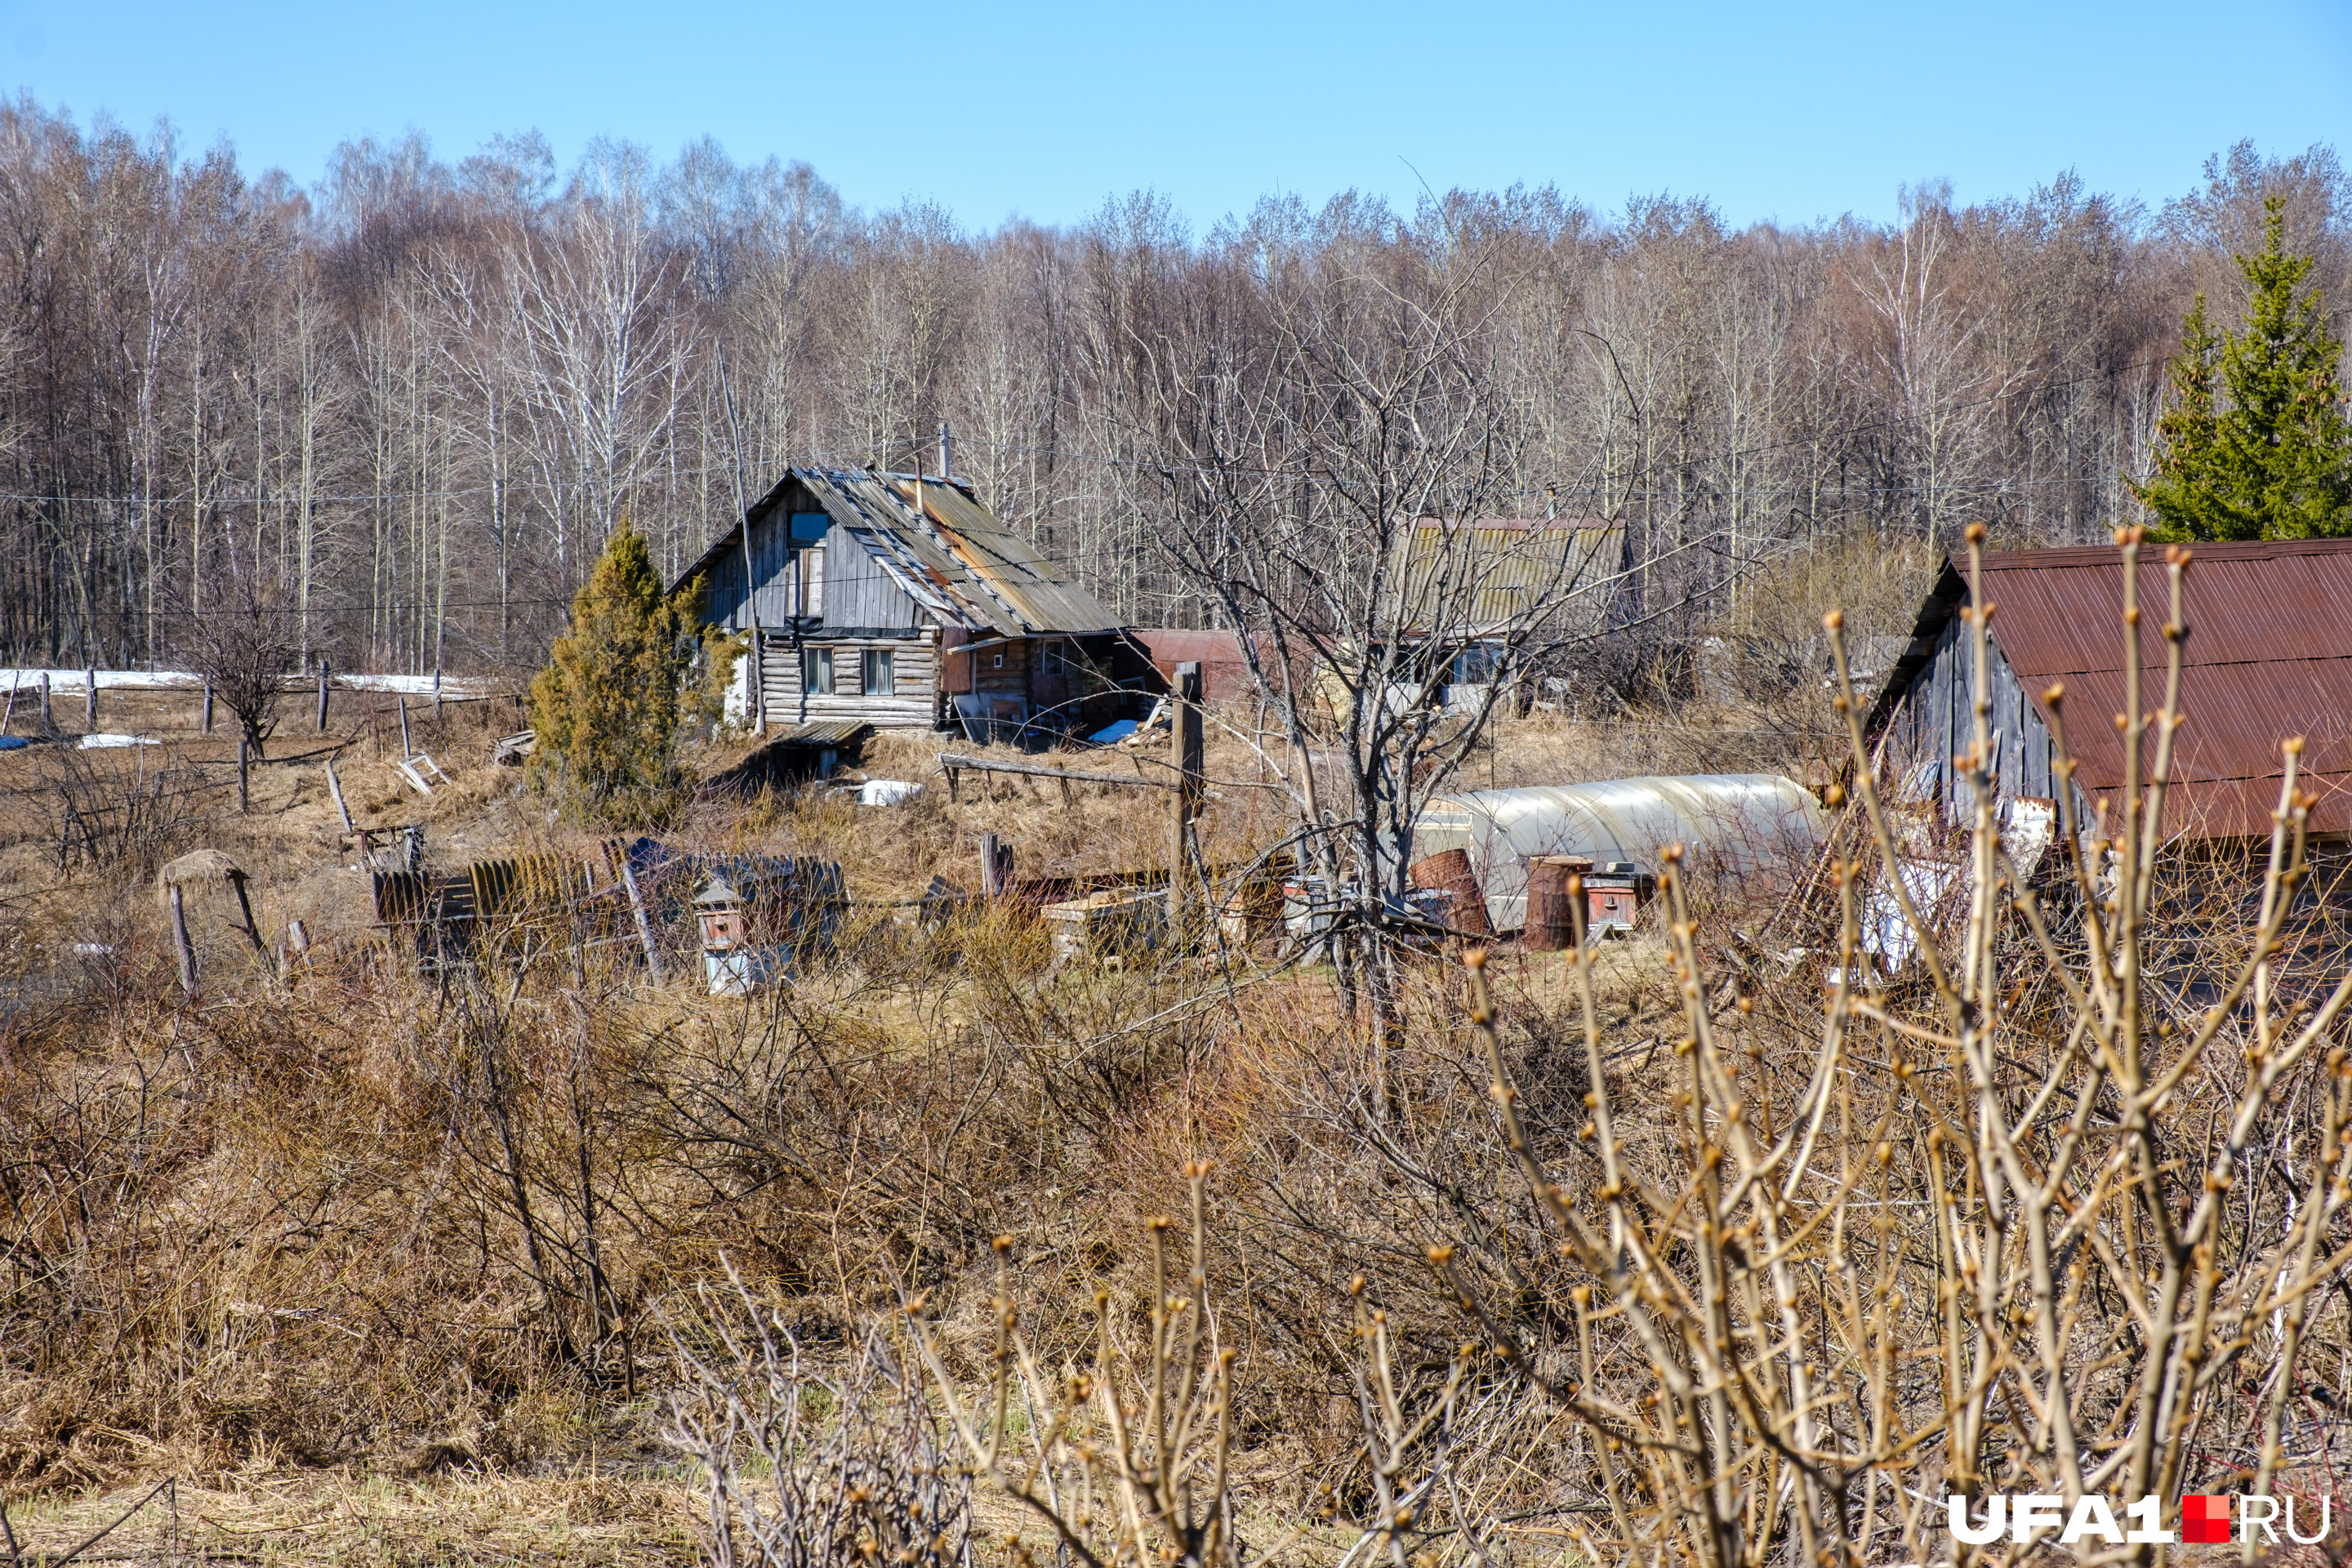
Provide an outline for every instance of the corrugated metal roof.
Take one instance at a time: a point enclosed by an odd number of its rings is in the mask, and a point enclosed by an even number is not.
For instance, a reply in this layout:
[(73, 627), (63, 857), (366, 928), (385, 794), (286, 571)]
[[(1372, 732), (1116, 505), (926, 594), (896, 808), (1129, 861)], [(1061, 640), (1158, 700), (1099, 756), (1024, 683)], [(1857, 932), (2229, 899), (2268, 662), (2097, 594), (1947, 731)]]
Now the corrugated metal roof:
[[(930, 526), (971, 573), (1034, 630), (1075, 633), (1108, 632), (1118, 628), (1118, 620), (1087, 590), (1054, 571), (1031, 545), (960, 487), (928, 482), (920, 487), (924, 515)], [(894, 495), (913, 493), (914, 480), (910, 478), (891, 481)]]
[[(1003, 636), (1100, 633), (1118, 629), (1117, 618), (1087, 591), (1057, 572), (1021, 536), (981, 505), (962, 482), (875, 471), (795, 468), (748, 512), (755, 522), (781, 505), (785, 489), (797, 480), (908, 594), (947, 625)], [(719, 538), (677, 579), (688, 583), (740, 543), (740, 522)]]
[(1475, 636), (1486, 630), (1529, 623), (1558, 628), (1599, 622), (1610, 597), (1606, 584), (1615, 573), (1622, 545), (1622, 525), (1601, 519), (1477, 519), (1453, 521), (1423, 520), (1407, 535), (1405, 598), (1415, 631), (1440, 636)]
[[(2352, 831), (2352, 539), (2199, 544), (2187, 574), (2182, 711), (2165, 814), (2168, 832), (2189, 837), (2267, 837), (2282, 773), (2280, 745), (2289, 736), (2305, 737), (2299, 774), (2319, 800), (2310, 820), (2321, 832)], [(2121, 556), (2111, 547), (1996, 552), (1984, 556), (1983, 597), (1995, 607), (1991, 636), (2045, 723), (2051, 719), (2042, 693), (2054, 682), (2064, 685), (2068, 751), (2077, 761), (2076, 786), (2094, 802), (2122, 786), (2125, 757), (2111, 717), (2125, 710)], [(1873, 727), (1887, 719), (1948, 621), (1968, 600), (1964, 561), (1949, 560), (1874, 710)], [(2160, 703), (2166, 655), (2161, 629), (2170, 600), (2163, 550), (2144, 546), (2138, 569), (2139, 647), (2146, 705)]]

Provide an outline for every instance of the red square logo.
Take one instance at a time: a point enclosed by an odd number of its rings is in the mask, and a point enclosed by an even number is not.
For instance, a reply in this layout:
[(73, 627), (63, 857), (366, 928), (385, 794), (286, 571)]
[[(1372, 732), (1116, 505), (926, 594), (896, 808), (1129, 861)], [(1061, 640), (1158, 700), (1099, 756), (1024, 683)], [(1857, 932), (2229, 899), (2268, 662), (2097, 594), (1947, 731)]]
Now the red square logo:
[(2227, 1543), (2231, 1539), (2230, 1499), (2226, 1496), (2189, 1495), (2181, 1499), (2182, 1540), (2186, 1543)]

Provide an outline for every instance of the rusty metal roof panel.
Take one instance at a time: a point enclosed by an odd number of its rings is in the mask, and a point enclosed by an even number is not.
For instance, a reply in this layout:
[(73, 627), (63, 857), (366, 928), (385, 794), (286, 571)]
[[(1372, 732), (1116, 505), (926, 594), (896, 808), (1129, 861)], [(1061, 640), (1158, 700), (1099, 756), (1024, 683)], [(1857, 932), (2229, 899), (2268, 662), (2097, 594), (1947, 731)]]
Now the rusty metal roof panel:
[[(2311, 821), (2320, 832), (2352, 832), (2352, 539), (2198, 544), (2183, 586), (2186, 626), (2181, 699), (2186, 721), (2179, 735), (2165, 816), (2169, 831), (2195, 838), (2267, 836), (2282, 775), (2281, 743), (2292, 736), (2305, 738), (2300, 774), (2319, 801)], [(2094, 802), (2111, 797), (2124, 781), (2124, 750), (2112, 719), (2126, 709), (2121, 556), (2111, 547), (1997, 552), (1984, 556), (1983, 598), (1994, 607), (1991, 637), (2047, 723), (2046, 689), (2063, 682), (2068, 750), (2077, 762), (2076, 784)], [(2152, 710), (2162, 700), (2168, 581), (2161, 549), (2142, 549), (2137, 590), (2144, 704)], [(1921, 616), (1919, 630), (1932, 638), (1964, 602), (1965, 562), (1954, 559)], [(1916, 633), (1911, 653), (1891, 676), (1873, 718), (1884, 718), (1918, 666)]]

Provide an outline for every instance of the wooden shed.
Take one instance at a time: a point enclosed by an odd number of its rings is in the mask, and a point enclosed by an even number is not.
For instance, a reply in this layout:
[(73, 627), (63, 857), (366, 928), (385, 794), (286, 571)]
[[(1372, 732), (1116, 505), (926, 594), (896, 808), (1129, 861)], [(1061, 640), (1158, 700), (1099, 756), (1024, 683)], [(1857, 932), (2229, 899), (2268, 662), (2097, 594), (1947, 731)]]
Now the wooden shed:
[(753, 636), (753, 655), (741, 665), (736, 705), (760, 726), (828, 719), (857, 720), (881, 727), (965, 727), (982, 734), (1020, 725), (1086, 733), (1125, 715), (1157, 682), (1147, 658), (1125, 641), (1111, 612), (980, 503), (967, 480), (904, 473), (795, 467), (678, 577), (679, 584), (703, 581), (705, 622)]
[[(2189, 840), (2266, 837), (2282, 778), (2281, 742), (2305, 737), (2299, 780), (2317, 798), (2310, 817), (2313, 831), (2339, 836), (2352, 827), (2352, 539), (2197, 544), (2186, 579), (2181, 729), (2165, 804), (2166, 835)], [(2048, 689), (2063, 685), (2066, 744), (2077, 765), (2074, 786), (2086, 822), (2123, 784), (2126, 756), (2111, 716), (2124, 711), (2123, 563), (2118, 550), (2100, 547), (1986, 553), (1980, 596), (1994, 606), (1988, 661), (1995, 789), (2000, 803), (2056, 795)], [(1901, 655), (1876, 697), (1867, 726), (1894, 769), (1958, 821), (1975, 807), (1952, 763), (1973, 743), (1976, 688), (1972, 639), (1961, 614), (1971, 593), (1965, 559), (1948, 559)], [(2137, 588), (2139, 654), (2148, 709), (2161, 702), (2166, 653), (2161, 630), (2170, 595), (2161, 548), (2142, 550)]]

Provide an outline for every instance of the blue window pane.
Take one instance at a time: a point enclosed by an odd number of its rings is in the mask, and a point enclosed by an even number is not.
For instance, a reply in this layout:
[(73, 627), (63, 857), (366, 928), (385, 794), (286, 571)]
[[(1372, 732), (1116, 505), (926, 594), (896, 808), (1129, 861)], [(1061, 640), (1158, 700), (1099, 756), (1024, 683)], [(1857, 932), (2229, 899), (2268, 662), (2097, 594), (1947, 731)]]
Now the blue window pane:
[(794, 548), (803, 548), (821, 542), (832, 523), (828, 514), (820, 511), (793, 514), (790, 520), (790, 540)]

